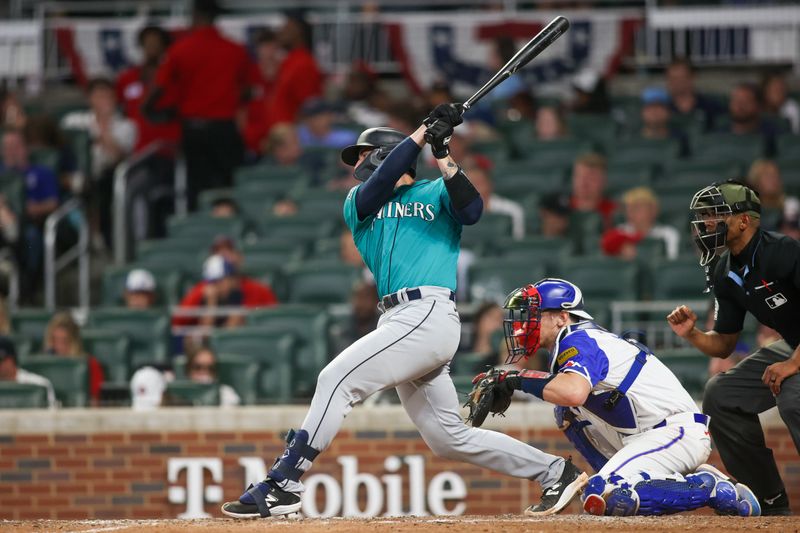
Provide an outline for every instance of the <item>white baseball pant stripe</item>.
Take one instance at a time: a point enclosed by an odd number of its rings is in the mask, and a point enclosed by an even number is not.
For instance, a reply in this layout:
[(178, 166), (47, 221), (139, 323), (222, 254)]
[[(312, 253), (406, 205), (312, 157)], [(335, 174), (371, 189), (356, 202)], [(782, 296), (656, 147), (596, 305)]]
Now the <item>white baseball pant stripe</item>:
[(449, 363), (457, 349), (460, 337), (460, 320), (454, 303), (449, 298), (450, 290), (436, 287), (421, 287), (423, 298), (393, 307), (381, 316), (376, 330), (360, 339), (341, 353), (320, 373), (309, 411), (301, 427), (309, 432), (309, 445), (321, 451), (327, 448), (353, 406), (380, 390), (395, 387), (406, 411), (433, 452), (442, 457), (464, 461), (512, 476), (537, 480), (546, 487), (556, 483), (563, 470), (564, 459), (543, 452), (504, 434), (465, 425), (460, 416), (458, 396), (449, 373)]

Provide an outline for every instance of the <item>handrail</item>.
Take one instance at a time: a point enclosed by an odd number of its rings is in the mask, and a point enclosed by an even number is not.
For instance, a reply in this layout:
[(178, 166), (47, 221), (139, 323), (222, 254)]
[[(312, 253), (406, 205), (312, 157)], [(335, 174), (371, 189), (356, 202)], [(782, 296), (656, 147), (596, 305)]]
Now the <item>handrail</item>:
[(11, 267), (9, 274), (9, 291), (7, 303), (10, 311), (16, 310), (19, 298), (19, 269), (13, 254), (10, 248), (5, 248), (0, 251), (0, 261), (6, 260)]
[(113, 215), (112, 224), (113, 234), (114, 262), (118, 265), (124, 265), (127, 261), (128, 227), (128, 207), (127, 198), (128, 176), (131, 170), (155, 154), (163, 150), (174, 148), (174, 144), (168, 141), (158, 140), (152, 142), (139, 151), (125, 159), (116, 166), (113, 178), (113, 200), (112, 211)]
[[(89, 231), (88, 224), (82, 209), (82, 202), (77, 198), (72, 198), (63, 204), (47, 217), (44, 226), (44, 260), (45, 306), (49, 311), (54, 311), (56, 306), (56, 278), (59, 272), (72, 262), (77, 260), (79, 273), (78, 293), (78, 300), (81, 308), (88, 308), (90, 300), (89, 274)], [(77, 244), (56, 258), (56, 246), (58, 223), (76, 211), (79, 215), (78, 240)]]

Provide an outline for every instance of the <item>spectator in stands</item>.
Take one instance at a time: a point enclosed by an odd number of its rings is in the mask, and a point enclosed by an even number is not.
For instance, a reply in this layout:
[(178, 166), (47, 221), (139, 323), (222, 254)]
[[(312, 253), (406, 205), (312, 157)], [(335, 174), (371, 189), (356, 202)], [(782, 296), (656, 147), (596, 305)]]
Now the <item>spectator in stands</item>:
[(768, 231), (775, 231), (779, 230), (781, 223), (784, 219), (786, 214), (800, 210), (800, 200), (795, 197), (785, 195), (779, 167), (774, 160), (759, 159), (752, 163), (748, 173), (747, 182), (759, 195), (761, 203), (761, 227)]
[(109, 249), (111, 245), (111, 209), (113, 194), (113, 173), (116, 165), (132, 152), (137, 139), (137, 129), (135, 123), (118, 112), (115, 89), (110, 80), (103, 78), (95, 78), (89, 82), (87, 90), (89, 105), (89, 111), (75, 111), (67, 114), (62, 120), (62, 128), (85, 130), (91, 138), (91, 181), (90, 188), (92, 229), (95, 236), (102, 235), (104, 240), (94, 242), (101, 248), (103, 243)]
[(30, 384), (42, 386), (47, 390), (47, 401), (50, 408), (58, 407), (52, 383), (46, 378), (18, 367), (17, 354), (14, 342), (8, 336), (0, 336), (0, 381), (9, 381), (24, 384)]
[[(218, 383), (217, 358), (215, 353), (210, 347), (201, 347), (189, 355), (186, 368), (186, 375), (189, 380), (198, 383), (209, 384)], [(236, 391), (230, 385), (219, 383), (219, 392), (220, 406), (224, 407), (231, 406), (236, 406), (241, 404), (241, 399)]]
[(679, 253), (679, 245), (680, 237), (676, 228), (666, 225), (657, 224), (657, 219), (659, 212), (659, 202), (652, 190), (646, 187), (638, 187), (628, 191), (623, 195), (622, 202), (625, 214), (625, 222), (603, 233), (600, 246), (607, 255), (620, 256), (625, 259), (633, 259), (637, 256), (636, 244), (645, 238), (657, 239), (663, 241), (666, 258), (672, 260), (676, 259)]
[(788, 122), (791, 132), (795, 134), (800, 133), (800, 104), (794, 99), (789, 97), (788, 92), (788, 86), (785, 77), (781, 74), (777, 72), (770, 72), (763, 77), (761, 88), (764, 98), (764, 109), (767, 115), (784, 119)]
[(279, 42), (286, 51), (286, 56), (280, 67), (267, 113), (268, 129), (278, 123), (295, 121), (302, 106), (307, 100), (322, 95), (323, 76), (311, 51), (311, 28), (304, 18), (301, 10), (293, 10), (286, 13), (286, 21), (277, 34)]
[(124, 114), (136, 124), (138, 132), (135, 148), (138, 151), (156, 141), (165, 141), (177, 143), (180, 139), (180, 124), (175, 120), (170, 120), (162, 123), (149, 121), (142, 111), (144, 100), (155, 87), (156, 72), (164, 57), (171, 43), (170, 33), (159, 26), (150, 25), (141, 29), (137, 36), (137, 44), (142, 54), (142, 63), (131, 67), (121, 73), (116, 82), (116, 88), (117, 98), (122, 107)]
[(69, 192), (75, 195), (80, 194), (84, 187), (85, 177), (79, 172), (77, 160), (72, 149), (63, 137), (57, 123), (50, 115), (33, 115), (27, 120), (24, 130), (29, 149), (33, 153), (40, 150), (45, 151), (53, 151), (56, 155), (54, 164), (51, 168), (58, 176), (61, 191)]
[(556, 238), (567, 237), (569, 233), (570, 216), (571, 210), (570, 203), (570, 199), (569, 195), (558, 193), (544, 195), (539, 203), (540, 232), (543, 237)]
[(297, 129), (292, 123), (280, 123), (274, 125), (265, 139), (262, 150), (266, 157), (264, 162), (271, 165), (291, 167), (302, 163), (303, 150)]
[(538, 108), (536, 99), (532, 91), (528, 90), (522, 90), (511, 96), (508, 100), (508, 106), (505, 112), (505, 119), (511, 122), (527, 121), (532, 123), (536, 121)]
[(780, 227), (780, 232), (794, 239), (800, 240), (800, 205), (795, 209), (784, 211), (784, 217)]
[(384, 126), (387, 122), (388, 118), (384, 110), (390, 105), (386, 93), (380, 90), (377, 83), (377, 75), (368, 64), (362, 61), (357, 61), (353, 65), (345, 81), (342, 97), (345, 105), (345, 114), (350, 120), (362, 125), (366, 128)]
[(470, 351), (474, 353), (483, 354), (487, 357), (479, 366), (485, 368), (486, 365), (494, 366), (505, 363), (498, 360), (502, 351), (502, 347), (505, 343), (503, 333), (503, 321), (504, 315), (503, 310), (496, 302), (486, 302), (479, 307), (473, 319), (473, 338)]
[(239, 273), (237, 266), (219, 253), (208, 258), (203, 265), (203, 280), (192, 288), (178, 306), (184, 309), (204, 308), (208, 312), (199, 318), (194, 317), (176, 316), (173, 320), (174, 326), (199, 324), (203, 326), (226, 327), (234, 327), (244, 324), (245, 315), (241, 313), (220, 313), (218, 307), (234, 307), (257, 308), (275, 305), (278, 301), (271, 288)]
[(470, 176), (470, 180), (483, 199), (484, 213), (488, 213), (504, 215), (508, 216), (511, 220), (512, 224), (512, 237), (517, 240), (524, 238), (525, 234), (525, 215), (523, 207), (516, 201), (500, 196), (494, 192), (494, 186), (491, 174), (491, 164), (486, 161), (482, 164), (476, 161), (476, 164), (469, 166), (467, 170)]
[(574, 162), (572, 176), (572, 186), (571, 207), (572, 211), (583, 212), (596, 212), (601, 216), (604, 227), (608, 229), (611, 225), (613, 213), (616, 208), (616, 203), (606, 196), (607, 172), (607, 163), (605, 157), (596, 153), (590, 153), (579, 156)]
[(237, 271), (240, 271), (244, 261), (243, 255), (237, 247), (234, 239), (228, 235), (220, 234), (215, 237), (209, 250), (209, 257), (215, 255), (222, 255), (225, 259), (233, 264)]
[(240, 209), (238, 203), (231, 197), (218, 197), (211, 203), (210, 216), (214, 218), (237, 218), (240, 214)]
[(599, 114), (608, 113), (610, 109), (610, 103), (607, 92), (605, 80), (595, 70), (588, 68), (584, 68), (572, 78), (573, 100), (571, 104), (571, 112), (581, 114)]
[(774, 124), (766, 120), (763, 115), (763, 97), (758, 86), (751, 83), (739, 83), (731, 90), (729, 105), (730, 125), (721, 131), (738, 135), (759, 135), (763, 137), (766, 156), (772, 156), (775, 150), (774, 144), (777, 131)]
[(11, 207), (3, 194), (0, 194), (0, 250), (10, 249), (12, 251), (11, 256), (16, 259), (16, 255), (15, 251), (18, 243), (20, 229), (18, 216)]
[(145, 117), (154, 122), (178, 119), (182, 125), (182, 148), (186, 159), (189, 209), (194, 210), (197, 205), (197, 196), (203, 189), (231, 187), (233, 170), (243, 162), (244, 145), (235, 120), (242, 105), (252, 94), (252, 88), (256, 83), (256, 69), (244, 47), (223, 36), (213, 25), (220, 9), (214, 0), (195, 0), (192, 17), (192, 27), (186, 36), (171, 46), (156, 73), (155, 86), (144, 104)]
[(301, 108), (300, 112), (301, 124), (298, 129), (298, 135), (302, 147), (320, 147), (341, 149), (354, 143), (359, 135), (354, 131), (334, 126), (336, 116), (334, 107), (320, 98), (313, 98), (306, 101)]
[[(0, 172), (18, 173), (24, 181), (24, 212), (17, 214), (16, 219), (24, 221), (21, 227), (22, 249), (20, 260), (21, 284), (21, 298), (27, 302), (31, 302), (35, 290), (39, 283), (43, 261), (44, 241), (43, 229), (46, 218), (58, 208), (59, 194), (57, 179), (53, 171), (46, 167), (30, 164), (28, 149), (22, 131), (13, 129), (8, 129), (3, 132), (0, 147)], [(9, 213), (4, 213), (10, 221)]]
[(269, 131), (267, 120), (268, 108), (272, 98), (279, 69), (284, 55), (276, 34), (270, 28), (263, 28), (257, 34), (255, 40), (255, 56), (257, 71), (257, 80), (252, 97), (248, 102), (243, 129), (243, 137), (251, 158), (256, 159), (263, 153), (262, 149)]
[(642, 104), (640, 113), (641, 125), (639, 136), (644, 139), (659, 140), (672, 139), (678, 143), (680, 156), (684, 156), (688, 154), (689, 145), (687, 136), (671, 123), (671, 112), (669, 106), (669, 96), (666, 90), (659, 87), (649, 87), (642, 92), (641, 99)]
[(348, 338), (352, 343), (374, 330), (377, 326), (379, 315), (376, 304), (379, 299), (377, 289), (374, 283), (366, 280), (359, 280), (354, 285), (350, 297), (350, 301), (352, 312), (352, 320), (350, 323), (350, 329), (347, 333)]
[(703, 126), (704, 131), (712, 131), (716, 117), (723, 112), (721, 106), (714, 100), (696, 91), (694, 84), (694, 71), (690, 62), (683, 58), (675, 58), (666, 69), (666, 84), (670, 99), (670, 108), (675, 116), (693, 120), (700, 120)]
[(22, 129), (26, 126), (27, 116), (23, 107), (16, 94), (3, 88), (2, 92), (0, 92), (0, 128)]
[(156, 282), (154, 277), (148, 270), (142, 269), (133, 269), (127, 274), (125, 285), (125, 290), (123, 294), (126, 309), (149, 309), (155, 306), (156, 300)]
[(89, 395), (94, 406), (99, 401), (101, 388), (104, 381), (104, 374), (102, 366), (94, 356), (86, 354), (83, 348), (80, 333), (80, 329), (69, 312), (58, 312), (53, 315), (46, 328), (43, 345), (46, 352), (53, 355), (83, 359), (87, 361), (89, 380)]
[(171, 373), (163, 372), (152, 366), (145, 366), (135, 371), (131, 378), (130, 385), (132, 409), (136, 411), (141, 411), (152, 410), (164, 404), (164, 396), (168, 382), (172, 380)]
[(561, 139), (567, 136), (567, 127), (560, 107), (556, 106), (543, 106), (536, 111), (535, 122), (535, 126), (536, 138), (541, 141), (548, 141)]

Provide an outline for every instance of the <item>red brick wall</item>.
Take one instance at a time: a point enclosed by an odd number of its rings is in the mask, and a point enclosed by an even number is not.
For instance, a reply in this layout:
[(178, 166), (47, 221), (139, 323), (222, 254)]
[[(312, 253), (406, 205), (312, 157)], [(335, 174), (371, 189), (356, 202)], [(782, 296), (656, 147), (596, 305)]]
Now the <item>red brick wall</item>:
[[(38, 435), (34, 434), (0, 435), (0, 519), (51, 518), (55, 519), (176, 517), (186, 506), (168, 503), (167, 460), (176, 457), (217, 457), (223, 460), (223, 493), (226, 500), (238, 497), (244, 485), (244, 470), (237, 462), (239, 456), (262, 456), (269, 462), (284, 448), (280, 436), (272, 432), (119, 433)], [(358, 471), (380, 476), (385, 474), (383, 460), (387, 455), (424, 455), (426, 484), (438, 472), (451, 470), (461, 475), (467, 485), (466, 514), (519, 513), (523, 507), (540, 497), (537, 484), (507, 477), (466, 464), (436, 459), (414, 431), (342, 431), (328, 450), (318, 458), (312, 473), (328, 473), (341, 482), (341, 468), (335, 457), (342, 455), (357, 455), (359, 462)], [(774, 449), (795, 506), (800, 503), (800, 462), (786, 428), (770, 428), (767, 432), (768, 442)], [(576, 453), (557, 430), (526, 431), (530, 443), (552, 453), (563, 455)], [(205, 504), (205, 511), (219, 517), (219, 504)], [(408, 501), (408, 474), (404, 468), (404, 504)], [(184, 471), (175, 485), (186, 486)], [(719, 465), (719, 458), (714, 454), (710, 460)], [(207, 471), (206, 484), (212, 483)], [(520, 438), (520, 431), (510, 433)]]

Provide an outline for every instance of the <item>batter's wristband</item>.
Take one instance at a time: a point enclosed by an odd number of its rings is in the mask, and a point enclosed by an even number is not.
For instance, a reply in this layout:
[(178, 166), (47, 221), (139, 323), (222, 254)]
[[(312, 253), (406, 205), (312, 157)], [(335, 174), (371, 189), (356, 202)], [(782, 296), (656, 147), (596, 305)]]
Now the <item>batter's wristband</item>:
[(460, 210), (464, 208), (474, 200), (480, 196), (474, 186), (469, 180), (463, 170), (459, 167), (458, 171), (450, 178), (444, 177), (444, 183), (452, 205), (456, 210)]
[(531, 394), (543, 400), (543, 392), (546, 385), (556, 376), (553, 374), (537, 371), (527, 370), (520, 373), (519, 376), (521, 380), (521, 391)]

